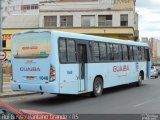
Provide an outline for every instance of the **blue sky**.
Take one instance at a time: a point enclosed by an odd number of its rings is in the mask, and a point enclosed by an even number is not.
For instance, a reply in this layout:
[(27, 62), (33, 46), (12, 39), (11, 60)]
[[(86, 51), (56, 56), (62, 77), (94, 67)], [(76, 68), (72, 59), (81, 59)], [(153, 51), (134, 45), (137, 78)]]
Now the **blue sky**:
[(136, 11), (138, 12), (139, 16), (139, 25), (140, 37), (155, 37), (160, 38), (160, 0), (136, 0)]

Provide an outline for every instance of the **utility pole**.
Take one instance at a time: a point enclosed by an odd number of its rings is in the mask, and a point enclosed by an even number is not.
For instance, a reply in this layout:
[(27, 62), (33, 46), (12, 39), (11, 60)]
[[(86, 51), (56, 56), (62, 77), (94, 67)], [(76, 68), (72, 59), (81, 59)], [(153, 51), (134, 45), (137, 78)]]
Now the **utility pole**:
[[(0, 51), (2, 51), (2, 0), (0, 0)], [(3, 78), (2, 65), (2, 60), (0, 60), (0, 93), (3, 93)]]

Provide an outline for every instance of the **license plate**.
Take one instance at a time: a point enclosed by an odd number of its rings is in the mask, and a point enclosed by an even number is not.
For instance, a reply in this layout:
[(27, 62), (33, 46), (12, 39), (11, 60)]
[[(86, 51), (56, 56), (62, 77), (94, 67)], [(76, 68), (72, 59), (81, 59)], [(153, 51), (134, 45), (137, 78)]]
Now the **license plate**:
[(35, 80), (37, 78), (34, 76), (26, 76), (26, 79), (29, 80)]

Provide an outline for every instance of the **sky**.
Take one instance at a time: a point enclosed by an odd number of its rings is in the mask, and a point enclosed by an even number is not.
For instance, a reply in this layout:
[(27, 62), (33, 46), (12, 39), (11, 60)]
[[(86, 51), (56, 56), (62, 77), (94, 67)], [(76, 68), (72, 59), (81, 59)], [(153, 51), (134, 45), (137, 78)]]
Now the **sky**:
[(140, 37), (153, 37), (160, 38), (160, 0), (136, 0), (136, 11), (139, 15), (139, 27)]

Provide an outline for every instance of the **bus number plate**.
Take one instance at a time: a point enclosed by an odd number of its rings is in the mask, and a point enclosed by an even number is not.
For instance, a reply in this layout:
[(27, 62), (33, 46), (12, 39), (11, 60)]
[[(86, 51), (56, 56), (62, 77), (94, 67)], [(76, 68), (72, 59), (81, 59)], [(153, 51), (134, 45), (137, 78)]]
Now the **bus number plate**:
[(48, 76), (40, 76), (39, 79), (42, 80), (48, 80)]

